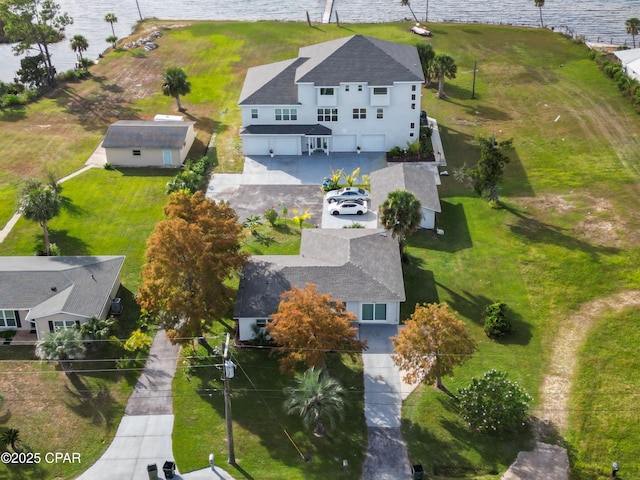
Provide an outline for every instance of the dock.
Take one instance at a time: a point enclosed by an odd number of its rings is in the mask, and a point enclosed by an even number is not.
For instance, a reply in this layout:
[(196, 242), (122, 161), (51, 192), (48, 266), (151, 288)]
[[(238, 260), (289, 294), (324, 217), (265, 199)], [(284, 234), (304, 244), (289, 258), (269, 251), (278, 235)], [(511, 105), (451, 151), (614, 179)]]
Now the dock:
[(327, 0), (325, 8), (322, 19), (322, 24), (326, 24), (330, 23), (331, 16), (333, 8), (334, 0)]

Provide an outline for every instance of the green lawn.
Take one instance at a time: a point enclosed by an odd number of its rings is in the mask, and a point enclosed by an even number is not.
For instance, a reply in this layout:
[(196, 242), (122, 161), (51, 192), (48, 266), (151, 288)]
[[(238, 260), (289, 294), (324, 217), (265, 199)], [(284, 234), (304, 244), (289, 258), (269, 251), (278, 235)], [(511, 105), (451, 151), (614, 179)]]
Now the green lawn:
[[(467, 323), (472, 336), (480, 342), (477, 354), (444, 382), (453, 392), (490, 368), (504, 370), (534, 396), (534, 408), (538, 408), (538, 386), (548, 366), (551, 345), (564, 320), (588, 300), (640, 287), (640, 217), (637, 213), (639, 119), (611, 81), (598, 71), (586, 48), (547, 30), (433, 23), (433, 48), (452, 54), (459, 68), (456, 78), (445, 82), (446, 99), (436, 99), (434, 88), (425, 89), (422, 107), (438, 120), (450, 172), (479, 158), (476, 137), (494, 134), (498, 140), (513, 138), (514, 147), (500, 194), (505, 206), (495, 210), (451, 177), (444, 177), (440, 190), (442, 213), (437, 220), (444, 236), (421, 232), (408, 239), (410, 263), (405, 266), (407, 300), (401, 311), (405, 319), (418, 301), (448, 302)], [(239, 110), (236, 103), (247, 67), (295, 57), (298, 47), (357, 33), (411, 44), (423, 40), (409, 34), (405, 23), (308, 27), (302, 23), (238, 22), (203, 22), (164, 34), (160, 50), (136, 56), (128, 52), (111, 53), (92, 70), (94, 79), (67, 87), (58, 100), (46, 99), (11, 116), (2, 115), (0, 194), (14, 200), (18, 181), (52, 164), (65, 173), (79, 167), (99, 139), (110, 117), (146, 118), (173, 103), (159, 93), (154, 81), (165, 66), (185, 66), (193, 91), (183, 100), (189, 115), (198, 122), (200, 150), (215, 133), (219, 171), (239, 171)], [(265, 403), (246, 377), (238, 378), (235, 396), (238, 456), (242, 468), (255, 478), (339, 478), (338, 458), (348, 458), (356, 479), (364, 447), (362, 419), (350, 415), (354, 430), (335, 432), (335, 445), (311, 440), (296, 419), (285, 417), (278, 406), (282, 398), (266, 399), (267, 389), (277, 398), (288, 379), (277, 374), (274, 359), (239, 351), (237, 361), (248, 366)], [(131, 307), (144, 255), (144, 241), (161, 215), (167, 172), (112, 172), (96, 169), (63, 185), (72, 209), (50, 223), (54, 240), (65, 254), (127, 254), (123, 281)], [(501, 438), (472, 435), (462, 426), (448, 397), (425, 386), (408, 398), (404, 411), (404, 432), (412, 462), (422, 463), (429, 474), (437, 477), (498, 478), (520, 449), (531, 444), (529, 435)], [(594, 403), (570, 409), (571, 432), (563, 438), (570, 449), (575, 478), (591, 479), (606, 471), (615, 455), (631, 479), (634, 447), (640, 439), (625, 411), (632, 395), (594, 395), (586, 400), (575, 393), (571, 404)], [(173, 446), (181, 471), (205, 467), (209, 452), (224, 466), (226, 457), (217, 370), (202, 369), (188, 381), (181, 371), (176, 378), (176, 427)], [(622, 388), (637, 379), (636, 365), (630, 360), (638, 341), (633, 334), (634, 313), (619, 315), (616, 331), (605, 317), (582, 352), (577, 392), (603, 390), (605, 370)], [(515, 328), (511, 336), (498, 343), (485, 338), (479, 318), (487, 302), (505, 301)], [(251, 254), (295, 253), (299, 235), (260, 228), (261, 237), (245, 240)], [(31, 254), (41, 234), (38, 226), (22, 219), (0, 250), (0, 255)], [(595, 352), (629, 352), (610, 368), (587, 373)], [(362, 388), (358, 369), (347, 363), (333, 368), (355, 391)], [(48, 148), (46, 161), (33, 148), (31, 129), (36, 124)], [(100, 104), (109, 91), (124, 96), (135, 91), (141, 96)], [(310, 462), (303, 462), (282, 431), (284, 425)], [(11, 200), (0, 206), (0, 217), (9, 218), (16, 204)], [(471, 99), (473, 64), (477, 62), (476, 99)], [(87, 102), (93, 108), (77, 108), (77, 98)], [(620, 334), (608, 336), (598, 330), (605, 327)], [(601, 376), (600, 383), (584, 380), (592, 374)], [(588, 412), (611, 412), (595, 416)]]

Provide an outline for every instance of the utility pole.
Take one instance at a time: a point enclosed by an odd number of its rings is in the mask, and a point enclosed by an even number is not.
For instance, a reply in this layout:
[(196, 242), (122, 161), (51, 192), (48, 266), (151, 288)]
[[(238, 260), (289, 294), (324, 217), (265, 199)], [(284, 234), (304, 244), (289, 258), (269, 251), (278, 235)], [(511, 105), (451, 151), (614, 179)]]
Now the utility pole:
[(143, 21), (143, 19), (140, 8), (138, 1), (139, 0), (136, 0), (136, 4), (140, 19), (140, 21)]
[(231, 360), (228, 360), (230, 336), (227, 332), (223, 355), (223, 374), (224, 390), (225, 412), (226, 429), (228, 448), (228, 463), (232, 465), (236, 464), (233, 435), (232, 418), (230, 395), (229, 379), (234, 377), (234, 370), (235, 366)]
[(477, 61), (474, 60), (473, 78), (472, 91), (471, 99), (475, 99), (475, 89), (476, 77)]
[(426, 9), (425, 22), (428, 22), (428, 18), (429, 4), (429, 0), (426, 0)]

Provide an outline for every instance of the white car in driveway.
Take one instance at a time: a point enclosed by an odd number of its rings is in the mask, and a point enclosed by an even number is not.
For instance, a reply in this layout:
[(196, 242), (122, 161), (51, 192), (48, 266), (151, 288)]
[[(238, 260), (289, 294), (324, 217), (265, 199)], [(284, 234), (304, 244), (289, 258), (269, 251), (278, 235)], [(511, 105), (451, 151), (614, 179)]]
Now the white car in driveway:
[(340, 189), (330, 191), (326, 193), (325, 197), (329, 203), (336, 202), (340, 200), (354, 200), (352, 199), (369, 200), (369, 192), (364, 189), (356, 187), (345, 187)]
[(366, 213), (368, 209), (366, 201), (361, 199), (355, 199), (351, 200), (343, 200), (328, 204), (328, 210), (331, 215), (362, 215)]

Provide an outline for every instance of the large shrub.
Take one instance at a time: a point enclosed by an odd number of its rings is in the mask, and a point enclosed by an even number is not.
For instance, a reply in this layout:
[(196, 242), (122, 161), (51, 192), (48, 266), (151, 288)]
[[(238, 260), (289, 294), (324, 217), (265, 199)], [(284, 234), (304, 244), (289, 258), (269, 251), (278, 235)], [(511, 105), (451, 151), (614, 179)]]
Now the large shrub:
[(487, 336), (494, 338), (503, 336), (511, 331), (511, 324), (506, 317), (506, 304), (499, 302), (486, 306), (484, 313), (484, 331)]
[(517, 430), (525, 425), (528, 415), (529, 404), (532, 400), (525, 390), (516, 383), (507, 379), (507, 374), (491, 369), (480, 378), (473, 378), (469, 385), (459, 391), (459, 400), (460, 414), (471, 429), (482, 432), (500, 432)]

